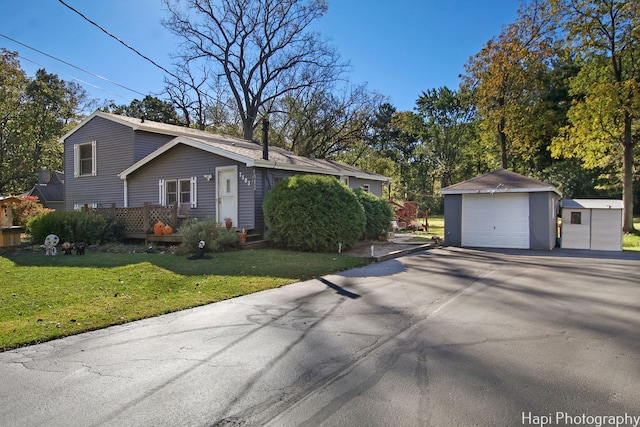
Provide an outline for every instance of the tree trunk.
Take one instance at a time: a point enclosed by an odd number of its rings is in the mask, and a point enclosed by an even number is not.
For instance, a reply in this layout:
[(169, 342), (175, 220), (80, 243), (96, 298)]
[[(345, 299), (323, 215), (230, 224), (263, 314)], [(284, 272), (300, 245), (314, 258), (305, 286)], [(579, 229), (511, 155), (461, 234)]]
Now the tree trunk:
[(623, 213), (623, 232), (634, 232), (633, 215), (633, 187), (634, 165), (632, 131), (632, 120), (628, 113), (625, 112), (624, 123), (623, 159), (623, 204), (624, 208)]
[(498, 133), (499, 140), (500, 144), (501, 156), (501, 160), (502, 168), (506, 169), (508, 168), (507, 155), (507, 138), (506, 134), (502, 131), (500, 130)]

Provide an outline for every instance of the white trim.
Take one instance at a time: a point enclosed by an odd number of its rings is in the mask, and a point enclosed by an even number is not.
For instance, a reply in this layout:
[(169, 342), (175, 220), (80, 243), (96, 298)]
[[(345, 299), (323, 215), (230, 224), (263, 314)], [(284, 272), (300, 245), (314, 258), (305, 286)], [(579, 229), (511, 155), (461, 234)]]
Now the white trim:
[(542, 187), (538, 188), (524, 188), (502, 189), (481, 189), (459, 190), (440, 190), (441, 195), (471, 194), (486, 194), (509, 193), (523, 193), (546, 192), (554, 192), (559, 195), (562, 195), (558, 190), (552, 187)]
[(196, 178), (195, 176), (190, 178), (190, 208), (197, 208), (197, 176)]
[(261, 168), (282, 170), (298, 172), (303, 172), (340, 177), (345, 176), (367, 180), (384, 182), (387, 183), (390, 181), (390, 177), (378, 176), (372, 176), (366, 173), (361, 173), (349, 171), (347, 175), (345, 170), (333, 170), (320, 167), (316, 167), (303, 165), (297, 165), (259, 159), (260, 160), (253, 160), (253, 164), (247, 164), (247, 166), (253, 166)]
[(253, 166), (253, 159), (211, 146), (211, 145), (183, 137), (177, 137), (126, 169), (117, 175), (124, 180), (127, 176), (146, 164), (159, 157), (177, 145), (182, 144), (214, 154), (244, 163), (249, 167)]
[(124, 202), (124, 207), (126, 208), (130, 207), (128, 205), (128, 180), (125, 179), (123, 182), (123, 186)]
[[(77, 143), (73, 145), (74, 166), (74, 178), (84, 177), (89, 176), (97, 176), (97, 144), (95, 140), (89, 142), (81, 143)], [(91, 159), (92, 163), (91, 168), (91, 174), (81, 174), (81, 166), (80, 151), (80, 147), (91, 144)]]
[(159, 179), (159, 184), (158, 182), (159, 188), (159, 203), (161, 206), (165, 206), (166, 204), (165, 182), (165, 179)]

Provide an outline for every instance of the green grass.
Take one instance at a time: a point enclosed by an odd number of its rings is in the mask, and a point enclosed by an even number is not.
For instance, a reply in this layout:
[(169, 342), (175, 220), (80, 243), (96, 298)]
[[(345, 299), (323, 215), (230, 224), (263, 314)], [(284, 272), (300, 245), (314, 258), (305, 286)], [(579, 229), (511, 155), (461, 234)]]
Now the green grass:
[(6, 253), (0, 257), (0, 273), (2, 277), (0, 288), (0, 351), (188, 308), (280, 286), (334, 272), (365, 265), (370, 260), (341, 255), (301, 253), (267, 249), (213, 254), (210, 260), (187, 261), (186, 256), (166, 254), (88, 252), (85, 256), (63, 256), (48, 257), (41, 253)]
[(627, 233), (623, 235), (623, 250), (634, 251), (640, 251), (640, 218), (634, 218), (634, 226), (637, 232), (633, 233)]

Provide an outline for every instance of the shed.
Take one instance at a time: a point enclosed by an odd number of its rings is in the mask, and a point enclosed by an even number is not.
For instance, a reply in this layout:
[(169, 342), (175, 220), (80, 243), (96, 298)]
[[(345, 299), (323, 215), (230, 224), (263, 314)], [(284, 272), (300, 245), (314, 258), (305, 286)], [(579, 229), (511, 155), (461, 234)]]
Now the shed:
[(622, 251), (623, 204), (623, 200), (599, 199), (568, 199), (561, 202), (562, 215), (561, 236), (561, 248), (599, 250)]
[(0, 195), (0, 247), (16, 246), (21, 244), (21, 235), (24, 231), (24, 227), (20, 226), (13, 226), (13, 215), (12, 210), (13, 206), (20, 204), (22, 202), (19, 198), (10, 196), (6, 197)]
[(444, 197), (445, 229), (445, 244), (453, 246), (552, 250), (555, 246), (557, 235), (557, 220), (560, 192), (551, 185), (505, 169), (499, 169), (442, 189), (441, 193)]

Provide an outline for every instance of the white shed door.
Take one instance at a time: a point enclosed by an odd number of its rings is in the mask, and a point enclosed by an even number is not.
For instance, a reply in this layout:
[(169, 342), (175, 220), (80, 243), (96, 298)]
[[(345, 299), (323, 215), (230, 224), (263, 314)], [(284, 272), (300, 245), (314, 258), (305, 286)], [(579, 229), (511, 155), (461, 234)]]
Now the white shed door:
[(618, 251), (622, 250), (622, 210), (615, 210), (595, 209), (591, 211), (591, 236), (590, 249), (595, 250), (607, 250)]
[(498, 194), (471, 194), (462, 196), (462, 246), (473, 247), (484, 247), (530, 249), (529, 202), (529, 195), (525, 193), (500, 193)]

